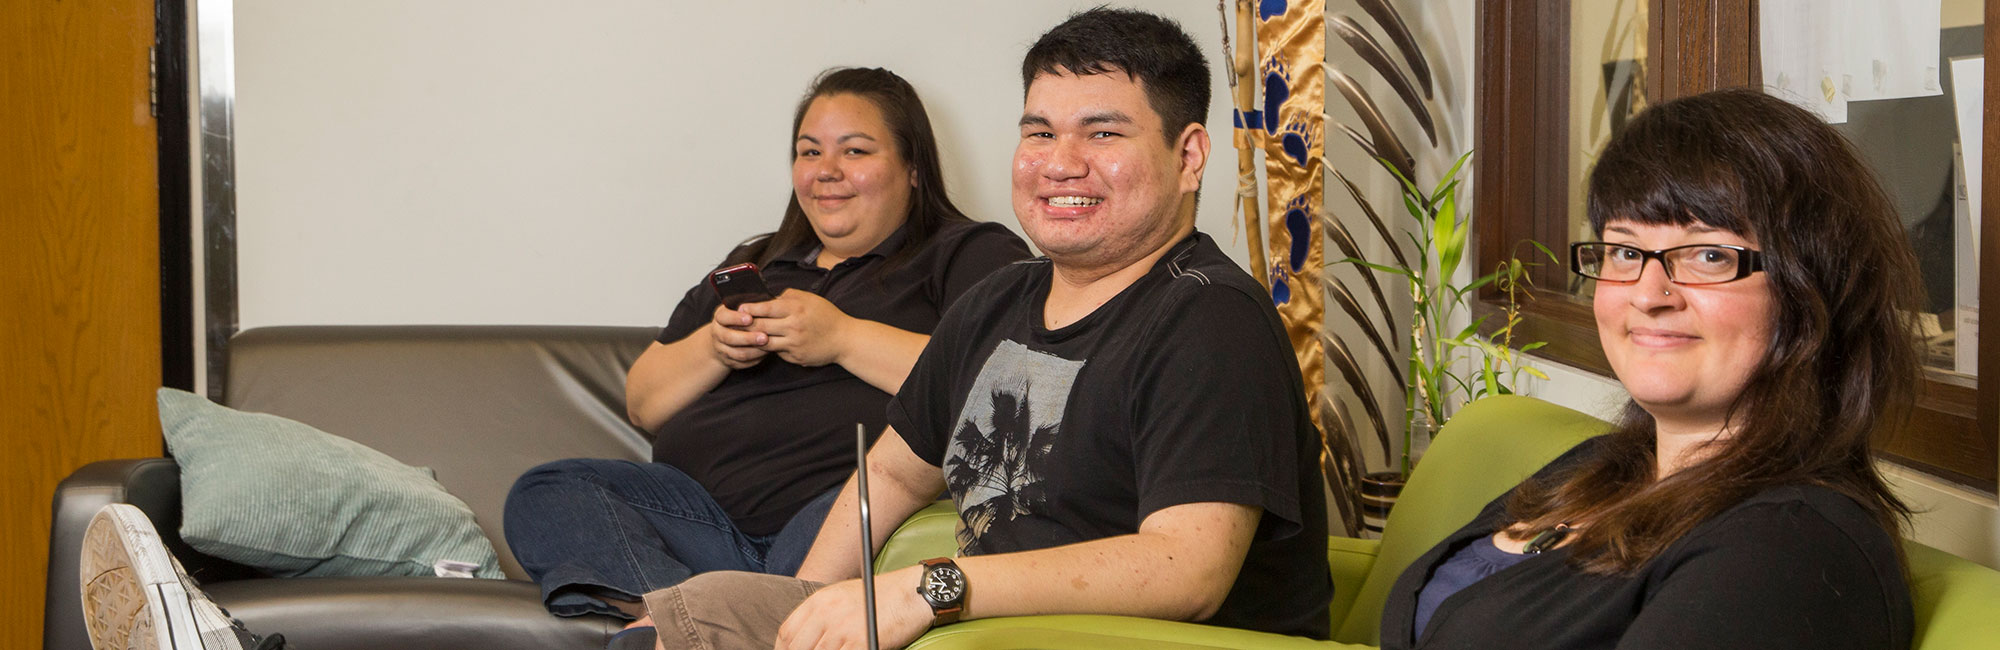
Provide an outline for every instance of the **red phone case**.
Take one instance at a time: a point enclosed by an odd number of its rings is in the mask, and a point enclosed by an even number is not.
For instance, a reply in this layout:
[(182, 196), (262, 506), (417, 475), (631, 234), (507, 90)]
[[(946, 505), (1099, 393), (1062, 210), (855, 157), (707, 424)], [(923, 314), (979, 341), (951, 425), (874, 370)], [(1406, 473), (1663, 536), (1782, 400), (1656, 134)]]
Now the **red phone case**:
[(745, 303), (769, 300), (772, 296), (756, 265), (752, 263), (745, 263), (718, 270), (710, 274), (708, 282), (724, 305), (735, 310)]

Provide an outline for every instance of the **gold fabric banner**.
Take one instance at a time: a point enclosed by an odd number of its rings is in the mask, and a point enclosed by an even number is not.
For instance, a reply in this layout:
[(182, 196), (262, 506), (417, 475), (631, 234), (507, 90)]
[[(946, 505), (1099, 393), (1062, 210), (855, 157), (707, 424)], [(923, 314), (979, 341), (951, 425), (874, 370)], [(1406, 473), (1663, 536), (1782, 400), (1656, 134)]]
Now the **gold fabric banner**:
[(1323, 327), (1324, 305), (1320, 281), (1323, 265), (1323, 238), (1315, 215), (1322, 204), (1325, 118), (1325, 61), (1326, 39), (1324, 0), (1263, 0), (1258, 3), (1257, 46), (1261, 59), (1258, 71), (1264, 101), (1261, 114), (1268, 202), (1268, 276), (1273, 300), (1287, 330), (1305, 380), (1306, 396), (1316, 423), (1326, 423), (1320, 394), (1325, 380), (1324, 353), (1319, 335)]

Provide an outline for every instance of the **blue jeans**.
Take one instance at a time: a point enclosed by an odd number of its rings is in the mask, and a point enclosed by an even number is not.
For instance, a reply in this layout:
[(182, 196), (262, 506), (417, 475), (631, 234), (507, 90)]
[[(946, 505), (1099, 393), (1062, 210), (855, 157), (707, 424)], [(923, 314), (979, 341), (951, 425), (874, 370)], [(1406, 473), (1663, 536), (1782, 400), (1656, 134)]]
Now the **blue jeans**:
[(631, 619), (602, 600), (603, 596), (637, 602), (645, 593), (673, 586), (700, 572), (729, 570), (794, 576), (838, 493), (837, 488), (810, 502), (777, 533), (768, 535), (745, 535), (702, 485), (671, 465), (606, 459), (570, 459), (546, 463), (529, 470), (513, 485), (505, 504), (503, 530), (517, 560), (541, 588), (545, 605), (557, 616), (573, 616), (596, 613)]

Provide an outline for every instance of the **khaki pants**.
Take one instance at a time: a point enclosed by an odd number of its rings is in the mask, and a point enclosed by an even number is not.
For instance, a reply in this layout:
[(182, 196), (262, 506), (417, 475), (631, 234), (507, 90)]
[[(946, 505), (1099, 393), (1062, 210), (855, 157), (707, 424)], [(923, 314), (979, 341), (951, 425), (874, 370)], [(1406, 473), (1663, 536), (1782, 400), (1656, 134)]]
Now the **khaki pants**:
[(674, 587), (645, 594), (644, 601), (657, 629), (660, 646), (669, 650), (683, 648), (698, 650), (768, 650), (774, 646), (778, 629), (791, 612), (809, 596), (825, 585), (789, 577), (745, 572), (723, 571), (699, 574)]

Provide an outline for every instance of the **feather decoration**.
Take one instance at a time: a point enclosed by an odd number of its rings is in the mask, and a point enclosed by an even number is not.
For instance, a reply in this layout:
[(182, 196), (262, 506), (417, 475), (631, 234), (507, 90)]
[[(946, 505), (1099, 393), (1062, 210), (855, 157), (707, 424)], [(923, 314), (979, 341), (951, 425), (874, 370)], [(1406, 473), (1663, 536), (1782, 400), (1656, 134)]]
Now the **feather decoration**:
[(1327, 23), (1332, 31), (1383, 77), (1411, 111), (1433, 147), (1437, 145), (1436, 130), (1431, 115), (1405, 76), (1395, 65), (1381, 45), (1356, 22), (1344, 15), (1332, 15)]
[(1349, 290), (1335, 276), (1322, 276), (1322, 286), (1328, 295), (1331, 295), (1344, 311), (1356, 321), (1358, 327), (1380, 353), (1400, 390), (1407, 390), (1407, 384), (1398, 365), (1402, 358), (1394, 354), (1372, 322), (1365, 317), (1360, 305)]
[(1408, 269), (1413, 267), (1402, 251), (1400, 242), (1389, 231), (1386, 225), (1361, 194), (1358, 187), (1337, 170), (1327, 164), (1326, 169), (1332, 170), (1333, 175), (1343, 184), (1352, 198), (1361, 208), (1364, 214), (1376, 230), (1384, 245), (1389, 249), (1401, 268)]
[(1390, 39), (1404, 55), (1413, 75), (1417, 78), (1426, 98), (1433, 98), (1432, 79), (1425, 55), (1416, 43), (1408, 28), (1396, 10), (1385, 0), (1358, 0), (1358, 4), (1386, 31)]
[(1356, 432), (1351, 416), (1343, 402), (1332, 397), (1329, 391), (1323, 389), (1319, 394), (1323, 413), (1330, 413), (1334, 421), (1322, 423), (1323, 428), (1321, 465), (1324, 476), (1332, 488), (1332, 502), (1340, 519), (1339, 523), (1347, 536), (1356, 537), (1361, 534), (1363, 523), (1359, 498), (1359, 481), (1364, 472), (1358, 450), (1354, 446)]
[(1367, 153), (1372, 160), (1379, 160), (1383, 157), (1373, 144), (1363, 135), (1328, 115), (1326, 119), (1342, 130), (1345, 134)]
[[(1351, 234), (1342, 223), (1329, 212), (1320, 210), (1319, 214), (1324, 230), (1342, 252), (1348, 257), (1358, 259), (1365, 259)], [(1373, 270), (1366, 267), (1359, 267), (1359, 275), (1368, 286), (1384, 318), (1386, 327), (1394, 329), (1394, 319), (1390, 316), (1392, 312), (1385, 299), (1386, 293), (1374, 276)]]
[[(1369, 132), (1368, 141), (1374, 144), (1372, 148), (1386, 164), (1406, 178), (1414, 178), (1415, 160), (1392, 130), (1374, 101), (1355, 80), (1338, 70), (1328, 67), (1325, 74), (1355, 111)], [(1351, 137), (1356, 135), (1352, 129), (1346, 129)]]
[(1336, 367), (1359, 398), (1371, 420), (1381, 448), (1383, 458), (1391, 458), (1389, 435), (1384, 418), (1374, 392), (1366, 382), (1358, 363), (1347, 351), (1349, 347), (1334, 333), (1323, 330), (1319, 333), (1329, 364)]

